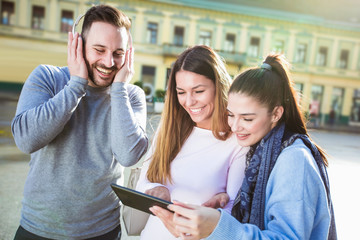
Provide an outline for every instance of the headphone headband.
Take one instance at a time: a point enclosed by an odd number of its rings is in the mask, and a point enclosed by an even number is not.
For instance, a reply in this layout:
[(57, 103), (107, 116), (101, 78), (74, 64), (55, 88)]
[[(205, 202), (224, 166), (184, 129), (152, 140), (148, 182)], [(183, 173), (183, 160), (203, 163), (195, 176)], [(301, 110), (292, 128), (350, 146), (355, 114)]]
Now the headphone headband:
[(72, 34), (75, 35), (75, 31), (76, 27), (79, 23), (82, 18), (83, 18), (85, 14), (82, 14), (78, 16), (74, 23), (72, 27)]

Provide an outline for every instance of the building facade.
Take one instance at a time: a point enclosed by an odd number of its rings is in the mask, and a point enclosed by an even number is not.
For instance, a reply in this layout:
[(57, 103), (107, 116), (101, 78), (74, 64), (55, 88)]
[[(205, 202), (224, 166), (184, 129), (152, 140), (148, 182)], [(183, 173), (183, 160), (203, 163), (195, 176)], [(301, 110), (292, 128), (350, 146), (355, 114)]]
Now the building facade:
[[(292, 65), (292, 76), (300, 93), (300, 101), (304, 110), (313, 117), (314, 124), (326, 124), (332, 119), (338, 124), (360, 125), (360, 23), (327, 18), (300, 12), (266, 8), (262, 5), (256, 6), (248, 4), (244, 1), (180, 0), (89, 1), (81, 0), (1, 0), (0, 49), (0, 86), (5, 87), (15, 84), (21, 85), (33, 69), (40, 64), (66, 65), (67, 51), (67, 32), (71, 29), (74, 19), (93, 4), (106, 3), (121, 9), (132, 19), (132, 33), (135, 50), (135, 75), (132, 82), (141, 81), (150, 102), (157, 89), (165, 89), (170, 69), (178, 54), (188, 47), (197, 44), (205, 44), (215, 49), (226, 61), (228, 71), (233, 77), (246, 68), (260, 65), (264, 56), (271, 52), (283, 53)], [(255, 3), (267, 2), (260, 0)]]

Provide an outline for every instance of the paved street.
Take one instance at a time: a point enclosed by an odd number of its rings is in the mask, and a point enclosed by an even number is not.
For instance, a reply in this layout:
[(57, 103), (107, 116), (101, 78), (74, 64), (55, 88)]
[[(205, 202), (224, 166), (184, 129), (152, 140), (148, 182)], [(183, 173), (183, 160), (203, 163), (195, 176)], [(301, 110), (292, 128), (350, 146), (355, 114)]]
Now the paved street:
[[(329, 155), (330, 166), (328, 169), (338, 230), (339, 239), (352, 239), (357, 238), (358, 217), (360, 214), (360, 208), (358, 204), (360, 201), (360, 192), (357, 185), (360, 181), (360, 134), (356, 134), (313, 130), (311, 133), (312, 138), (323, 147)], [(8, 101), (0, 98), (0, 200), (0, 240), (5, 240), (12, 239), (19, 223), (22, 194), (24, 184), (27, 173), (29, 169), (28, 165), (29, 157), (18, 150), (14, 144), (11, 136), (9, 123), (15, 111), (16, 101)], [(160, 116), (149, 114), (148, 119), (149, 119), (147, 129), (149, 136), (152, 136), (153, 131), (156, 127)], [(123, 239), (138, 239), (124, 236)]]

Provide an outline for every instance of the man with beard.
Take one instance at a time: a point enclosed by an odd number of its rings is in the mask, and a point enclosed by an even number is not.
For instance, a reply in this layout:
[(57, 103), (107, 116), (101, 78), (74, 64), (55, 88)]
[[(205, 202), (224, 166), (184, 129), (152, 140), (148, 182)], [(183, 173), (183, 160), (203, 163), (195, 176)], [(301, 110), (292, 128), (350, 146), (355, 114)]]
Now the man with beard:
[(25, 83), (20, 96), (15, 116), (12, 122), (12, 130), (16, 144), (23, 152), (31, 154), (30, 169), (24, 188), (20, 225), (14, 239), (120, 239), (120, 216), (118, 199), (111, 189), (110, 183), (119, 183), (123, 166), (130, 166), (136, 163), (146, 151), (148, 142), (145, 132), (146, 120), (146, 111), (145, 94), (141, 89), (128, 83), (133, 75), (133, 50), (131, 44), (131, 37), (129, 33), (130, 21), (121, 11), (107, 5), (99, 5), (89, 9), (85, 15), (81, 37), (78, 33), (68, 35), (68, 67), (58, 67), (47, 65), (41, 65), (32, 72)]

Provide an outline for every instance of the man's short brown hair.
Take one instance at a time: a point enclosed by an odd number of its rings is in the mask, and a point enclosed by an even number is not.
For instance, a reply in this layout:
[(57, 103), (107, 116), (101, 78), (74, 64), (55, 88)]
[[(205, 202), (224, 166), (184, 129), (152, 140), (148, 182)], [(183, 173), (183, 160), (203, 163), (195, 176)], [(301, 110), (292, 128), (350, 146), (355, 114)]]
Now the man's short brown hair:
[(81, 34), (84, 40), (86, 40), (87, 34), (89, 30), (94, 22), (103, 22), (108, 23), (117, 27), (124, 27), (128, 30), (129, 30), (131, 26), (131, 22), (130, 20), (123, 12), (116, 8), (108, 5), (98, 5), (90, 8), (86, 13), (84, 17), (84, 20)]

